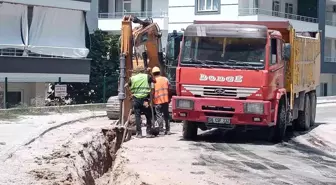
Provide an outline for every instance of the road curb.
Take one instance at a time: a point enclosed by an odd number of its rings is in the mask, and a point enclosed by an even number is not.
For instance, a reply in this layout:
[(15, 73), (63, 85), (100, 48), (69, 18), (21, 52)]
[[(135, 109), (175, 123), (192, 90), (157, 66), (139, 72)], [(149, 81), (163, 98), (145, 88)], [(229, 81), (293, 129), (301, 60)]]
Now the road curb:
[(336, 103), (336, 100), (332, 100), (334, 101), (329, 101), (321, 102), (317, 102), (318, 106), (320, 104), (329, 104)]

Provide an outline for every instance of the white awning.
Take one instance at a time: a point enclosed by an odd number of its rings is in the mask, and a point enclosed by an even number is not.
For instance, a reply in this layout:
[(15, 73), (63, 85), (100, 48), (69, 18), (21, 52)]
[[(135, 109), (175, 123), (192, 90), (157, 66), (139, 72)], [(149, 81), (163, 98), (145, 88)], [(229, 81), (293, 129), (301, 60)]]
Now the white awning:
[(31, 26), (29, 32), (29, 39), (28, 49), (32, 52), (45, 55), (59, 56), (75, 58), (83, 58), (88, 55), (89, 51), (85, 46), (85, 17), (83, 12), (75, 10), (62, 9), (43, 7), (34, 7), (32, 21)]
[(25, 45), (26, 42), (27, 44), (28, 29), (27, 16), (27, 6), (25, 5), (14, 4), (4, 3), (0, 3), (0, 49), (13, 48), (19, 49), (23, 49)]

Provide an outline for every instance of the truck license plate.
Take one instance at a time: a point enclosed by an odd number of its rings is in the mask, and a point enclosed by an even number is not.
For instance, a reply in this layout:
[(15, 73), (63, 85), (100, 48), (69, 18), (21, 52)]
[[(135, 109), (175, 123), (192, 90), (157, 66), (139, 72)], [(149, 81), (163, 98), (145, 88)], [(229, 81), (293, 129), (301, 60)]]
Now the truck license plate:
[(230, 124), (231, 122), (232, 121), (228, 118), (211, 117), (208, 117), (208, 123), (224, 124)]

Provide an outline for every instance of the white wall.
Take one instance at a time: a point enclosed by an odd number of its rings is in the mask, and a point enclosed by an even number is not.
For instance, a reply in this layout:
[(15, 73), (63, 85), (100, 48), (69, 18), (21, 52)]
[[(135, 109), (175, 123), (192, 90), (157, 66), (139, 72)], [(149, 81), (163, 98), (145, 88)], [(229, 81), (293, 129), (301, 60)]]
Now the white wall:
[[(327, 83), (328, 85), (328, 90), (327, 95), (329, 96), (336, 95), (336, 76), (335, 74), (331, 74), (323, 73), (325, 74), (321, 74), (320, 79), (320, 83)], [(320, 96), (320, 87), (318, 87), (317, 90), (317, 95)]]
[[(121, 18), (119, 19), (114, 19), (110, 18), (112, 19), (99, 19), (98, 21), (98, 25), (99, 29), (100, 29), (104, 31), (116, 31), (120, 33), (121, 25)], [(168, 17), (163, 17), (165, 18), (153, 18), (153, 21), (157, 23), (162, 30), (167, 30), (168, 28)], [(134, 27), (137, 24), (133, 24)]]
[(222, 0), (221, 3), (221, 14), (205, 15), (195, 15), (195, 0), (169, 0), (169, 8), (168, 12), (169, 18), (169, 31), (176, 30), (181, 30), (181, 28), (185, 28), (190, 24), (192, 24), (194, 20), (238, 20), (240, 19), (238, 15), (238, 0)]
[[(21, 92), (21, 96), (22, 104), (30, 106), (43, 106), (46, 98), (47, 96), (48, 84), (44, 83), (8, 83), (8, 92)], [(4, 83), (0, 83), (0, 91), (4, 92)], [(2, 101), (0, 107), (3, 107), (3, 103)]]

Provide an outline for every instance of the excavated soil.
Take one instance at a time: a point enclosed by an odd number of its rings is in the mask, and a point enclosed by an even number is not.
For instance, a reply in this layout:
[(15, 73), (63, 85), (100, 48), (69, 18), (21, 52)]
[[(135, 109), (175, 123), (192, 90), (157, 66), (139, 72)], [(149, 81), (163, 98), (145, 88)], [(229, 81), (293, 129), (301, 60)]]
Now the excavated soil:
[(120, 143), (117, 143), (117, 134), (119, 133), (118, 137), (122, 138), (122, 132), (118, 132), (116, 128), (111, 129), (104, 129), (98, 134), (92, 137), (92, 140), (82, 143), (82, 147), (78, 151), (70, 150), (72, 143), (67, 143), (61, 146), (66, 150), (56, 150), (49, 156), (36, 157), (36, 162), (41, 165), (45, 164), (47, 166), (49, 164), (61, 166), (66, 164), (66, 166), (57, 169), (64, 169), (64, 171), (52, 171), (51, 168), (40, 168), (32, 170), (28, 173), (36, 177), (34, 178), (42, 184), (65, 185), (94, 185), (96, 180), (108, 171), (112, 166), (115, 156), (116, 151), (120, 148)]
[[(95, 185), (104, 183), (109, 180), (103, 180), (108, 176), (110, 170), (116, 157), (116, 153), (120, 146), (123, 132), (123, 128), (119, 128), (112, 125), (113, 121), (110, 121), (106, 118), (97, 118), (67, 125), (51, 130), (27, 145), (23, 146), (14, 153), (7, 157), (0, 165), (0, 184), (13, 185), (20, 184), (25, 185)], [(105, 173), (108, 175), (103, 177)]]

